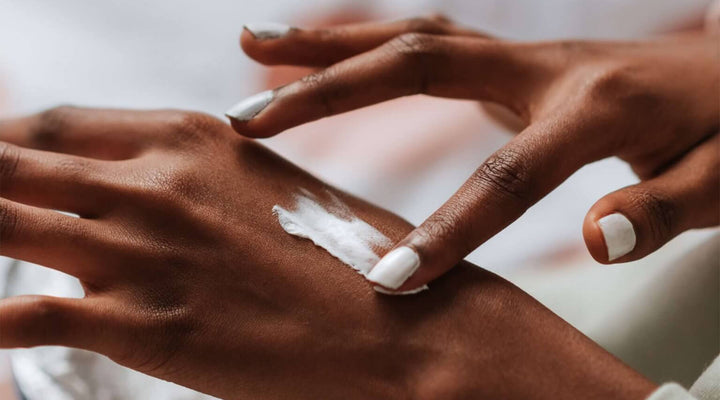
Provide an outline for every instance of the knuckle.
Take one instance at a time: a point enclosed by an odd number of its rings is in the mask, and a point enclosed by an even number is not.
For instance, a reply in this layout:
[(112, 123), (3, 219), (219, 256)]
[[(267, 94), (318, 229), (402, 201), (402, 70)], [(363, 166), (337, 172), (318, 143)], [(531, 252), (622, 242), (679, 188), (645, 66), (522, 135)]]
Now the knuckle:
[(130, 197), (135, 197), (138, 202), (144, 204), (149, 207), (154, 206), (166, 209), (176, 207), (183, 209), (189, 206), (188, 202), (193, 202), (203, 200), (206, 192), (206, 188), (197, 177), (197, 172), (190, 168), (177, 168), (175, 169), (155, 171), (146, 178), (135, 183), (133, 188), (124, 191), (131, 193)]
[(412, 32), (400, 35), (388, 42), (389, 46), (397, 53), (401, 55), (415, 58), (430, 54), (436, 50), (437, 38), (435, 35), (423, 33)]
[(622, 64), (600, 67), (595, 73), (590, 80), (590, 85), (591, 93), (603, 96), (614, 95), (617, 93), (621, 92), (633, 81), (630, 79), (631, 73), (631, 68)]
[(93, 163), (89, 160), (76, 157), (67, 157), (59, 160), (56, 166), (59, 176), (62, 176), (71, 181), (80, 182), (88, 182), (89, 179), (92, 173), (95, 169)]
[(66, 131), (73, 117), (72, 117), (77, 108), (73, 106), (66, 105), (62, 105), (51, 108), (40, 113), (32, 130), (31, 130), (29, 139), (31, 147), (42, 149), (48, 149), (53, 147), (57, 142), (63, 131)]
[(508, 200), (526, 204), (532, 201), (534, 190), (532, 181), (522, 154), (514, 150), (506, 149), (494, 154), (476, 170), (473, 177), (481, 188), (498, 195), (504, 200)]
[(6, 143), (0, 142), (0, 190), (7, 183), (11, 181), (17, 169), (20, 157), (20, 154), (17, 147)]
[(651, 71), (647, 71), (642, 67), (628, 63), (601, 67), (590, 80), (587, 93), (590, 97), (603, 103), (612, 105), (613, 109), (631, 113), (642, 111), (650, 112), (659, 110), (665, 104), (665, 100), (656, 87), (650, 83), (642, 76), (652, 76)]
[(37, 297), (30, 300), (28, 304), (28, 311), (29, 321), (42, 321), (51, 325), (54, 325), (54, 323), (63, 319), (62, 308), (58, 306), (57, 302), (47, 298), (41, 297)]
[(145, 338), (139, 346), (146, 346), (148, 351), (137, 351), (137, 343), (122, 350), (113, 356), (116, 361), (149, 374), (166, 372), (173, 359), (180, 354), (195, 332), (199, 330), (200, 325), (191, 308), (176, 296), (170, 296), (166, 293), (159, 297), (154, 294), (150, 294), (149, 307), (139, 314), (137, 323), (135, 325), (139, 330), (138, 334)]
[(170, 134), (171, 141), (175, 143), (183, 144), (213, 137), (220, 132), (225, 125), (214, 117), (204, 113), (198, 112), (175, 111), (170, 114), (166, 121), (166, 128)]
[(335, 114), (336, 108), (334, 105), (337, 100), (349, 97), (353, 94), (353, 91), (346, 87), (337, 83), (336, 76), (331, 69), (326, 69), (318, 72), (307, 75), (300, 80), (301, 84), (309, 91), (315, 99), (316, 103), (322, 106), (326, 115), (331, 115)]
[(410, 71), (409, 76), (412, 80), (412, 94), (427, 93), (430, 79), (430, 74), (433, 69), (433, 65), (437, 64), (441, 55), (442, 47), (437, 36), (429, 34), (419, 33), (406, 33), (395, 38), (386, 45), (392, 55), (398, 58), (403, 71)]
[(17, 209), (4, 200), (0, 204), (0, 247), (6, 241), (11, 240), (15, 235), (18, 230), (19, 224), (19, 217)]
[(656, 242), (662, 242), (673, 236), (676, 223), (677, 215), (677, 208), (671, 198), (660, 193), (643, 190), (631, 190), (630, 195), (630, 200), (632, 205), (641, 209), (645, 212), (648, 227), (653, 240)]
[(35, 344), (43, 344), (58, 343), (62, 342), (67, 335), (67, 316), (64, 308), (53, 299), (40, 296), (31, 296), (27, 300), (23, 318), (22, 329), (31, 342)]
[(165, 191), (179, 195), (185, 198), (195, 199), (197, 194), (201, 191), (199, 188), (199, 179), (197, 179), (194, 172), (190, 171), (177, 170), (169, 174), (165, 179), (164, 187)]

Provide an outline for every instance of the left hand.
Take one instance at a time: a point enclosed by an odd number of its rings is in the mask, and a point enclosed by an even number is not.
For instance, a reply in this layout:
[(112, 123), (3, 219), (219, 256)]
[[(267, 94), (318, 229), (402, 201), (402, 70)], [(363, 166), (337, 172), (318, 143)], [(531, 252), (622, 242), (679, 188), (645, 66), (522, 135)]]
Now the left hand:
[[(546, 399), (642, 399), (656, 387), (512, 284), (484, 270), (467, 264), (453, 270), (422, 295), (391, 299), (377, 295), (357, 273), (311, 242), (285, 233), (270, 210), (276, 204), (292, 207), (298, 186), (321, 196), (330, 190), (355, 215), (377, 227), (392, 240), (398, 240), (413, 228), (401, 218), (328, 186), (253, 141), (239, 137), (223, 122), (198, 112), (90, 110), (64, 107), (0, 124), (0, 254), (44, 265), (78, 277), (86, 292), (83, 299), (25, 296), (0, 300), (0, 348), (60, 345), (96, 351), (132, 369), (225, 399), (457, 399), (461, 398)], [(80, 219), (58, 213), (53, 209), (77, 213)]]
[(720, 61), (718, 36), (700, 34), (638, 42), (606, 42), (568, 41), (525, 43), (501, 40), (455, 25), (440, 16), (387, 23), (369, 23), (314, 30), (276, 28), (257, 36), (246, 30), (240, 40), (246, 53), (262, 63), (319, 66), (326, 68), (291, 84), (243, 101), (228, 112), (235, 131), (250, 137), (267, 137), (303, 123), (399, 97), (417, 94), (494, 102), (504, 105), (523, 118), (528, 127), (481, 165), (453, 197), (395, 247), (402, 250), (380, 261), (368, 278), (390, 289), (407, 290), (420, 286), (446, 272), (471, 251), (510, 224), (582, 166), (613, 155), (627, 161), (643, 182), (616, 191), (599, 200), (588, 213), (582, 230), (591, 255), (602, 264), (634, 261), (651, 253), (685, 230), (717, 225), (720, 220), (720, 96)]

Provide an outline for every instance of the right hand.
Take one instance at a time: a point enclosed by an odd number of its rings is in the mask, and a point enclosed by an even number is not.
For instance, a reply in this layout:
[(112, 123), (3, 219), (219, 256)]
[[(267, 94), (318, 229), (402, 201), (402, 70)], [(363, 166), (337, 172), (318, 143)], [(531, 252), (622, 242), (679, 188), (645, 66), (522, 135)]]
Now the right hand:
[[(443, 399), (466, 398), (541, 399), (642, 399), (654, 386), (513, 285), (481, 269), (463, 264), (420, 295), (395, 299), (377, 295), (358, 274), (309, 241), (285, 234), (271, 210), (275, 204), (293, 207), (293, 194), (298, 186), (320, 195), (330, 190), (356, 214), (396, 241), (413, 228), (397, 216), (329, 187), (258, 144), (234, 134), (228, 126), (204, 114), (171, 111), (130, 111), (59, 108), (38, 115), (0, 123), (0, 254), (51, 267), (79, 278), (86, 292), (82, 300), (31, 295), (0, 300), (0, 348), (60, 345), (92, 350), (141, 372), (226, 399)], [(75, 218), (49, 210), (69, 211), (81, 215)]]
[(717, 225), (720, 220), (720, 98), (720, 69), (719, 36), (699, 34), (640, 42), (563, 41), (523, 43), (501, 40), (457, 26), (440, 16), (387, 23), (368, 23), (321, 29), (289, 29), (280, 36), (254, 35), (247, 28), (240, 39), (246, 53), (262, 63), (322, 66), (319, 72), (239, 104), (228, 112), (235, 131), (249, 137), (268, 137), (300, 124), (403, 96), (422, 94), (443, 97), (487, 101), (502, 104), (523, 118), (528, 127), (483, 163), (447, 202), (398, 244), (395, 251), (379, 262), (367, 278), (390, 289), (411, 290), (443, 274), (481, 244), (521, 216), (528, 209), (584, 165), (614, 155), (628, 162), (643, 181), (600, 198), (587, 214), (583, 231), (590, 254), (601, 263), (629, 262), (648, 255), (685, 230)]

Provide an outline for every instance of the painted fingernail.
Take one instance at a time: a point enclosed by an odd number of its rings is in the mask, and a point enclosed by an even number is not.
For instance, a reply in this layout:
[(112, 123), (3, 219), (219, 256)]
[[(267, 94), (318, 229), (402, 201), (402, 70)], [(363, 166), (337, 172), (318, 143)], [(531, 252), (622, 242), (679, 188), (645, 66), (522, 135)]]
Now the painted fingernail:
[(601, 218), (597, 222), (603, 234), (608, 254), (608, 260), (612, 261), (625, 255), (634, 249), (636, 242), (636, 237), (632, 223), (627, 217), (619, 213), (614, 213)]
[(391, 291), (384, 288), (380, 286), (374, 286), (373, 288), (376, 292), (381, 293), (387, 295), (395, 296), (410, 295), (416, 294), (429, 289), (428, 285), (423, 285), (423, 286), (413, 289), (405, 291)]
[(274, 98), (274, 90), (268, 90), (249, 97), (236, 104), (228, 110), (225, 114), (227, 117), (244, 122), (249, 121), (257, 115), (264, 109), (265, 109)]
[(420, 260), (418, 254), (409, 247), (404, 246), (396, 249), (385, 255), (374, 267), (367, 276), (367, 279), (387, 288), (396, 289), (402, 285), (418, 268), (420, 264)]
[(253, 35), (253, 38), (260, 40), (280, 38), (286, 35), (292, 28), (289, 26), (284, 24), (271, 22), (259, 22), (255, 23), (249, 23), (243, 26)]

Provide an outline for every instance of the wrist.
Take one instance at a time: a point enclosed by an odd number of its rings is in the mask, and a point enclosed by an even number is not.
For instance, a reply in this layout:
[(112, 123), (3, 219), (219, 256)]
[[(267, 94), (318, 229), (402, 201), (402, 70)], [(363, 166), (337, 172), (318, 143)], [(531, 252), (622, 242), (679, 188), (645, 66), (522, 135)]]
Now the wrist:
[(516, 287), (488, 272), (468, 264), (456, 268), (448, 277), (439, 279), (431, 290), (437, 298), (429, 302), (440, 305), (436, 308), (437, 326), (426, 320), (428, 333), (415, 334), (425, 338), (424, 357), (417, 357), (423, 363), (411, 367), (410, 375), (413, 383), (409, 399), (450, 399), (473, 398), (534, 399), (645, 399), (657, 386), (610, 354)]

